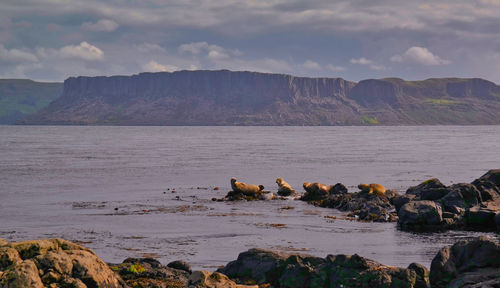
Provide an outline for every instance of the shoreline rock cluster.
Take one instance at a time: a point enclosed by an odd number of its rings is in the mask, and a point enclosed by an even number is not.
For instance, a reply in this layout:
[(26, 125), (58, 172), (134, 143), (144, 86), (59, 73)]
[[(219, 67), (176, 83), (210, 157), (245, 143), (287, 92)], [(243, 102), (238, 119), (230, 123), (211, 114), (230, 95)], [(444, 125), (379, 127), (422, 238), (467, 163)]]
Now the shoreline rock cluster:
[[(500, 169), (491, 170), (471, 183), (462, 183), (445, 186), (436, 178), (427, 180), (416, 186), (408, 188), (405, 194), (400, 195), (395, 191), (386, 189), (381, 184), (359, 184), (360, 191), (352, 193), (341, 183), (333, 185), (326, 185), (319, 183), (303, 183), (305, 193), (298, 197), (295, 191), (283, 179), (278, 178), (277, 182), (280, 187), (277, 195), (269, 191), (265, 191), (262, 185), (249, 185), (239, 182), (242, 186), (234, 187), (224, 198), (211, 200), (218, 201), (232, 201), (245, 200), (249, 201), (262, 200), (288, 199), (301, 200), (320, 207), (332, 208), (347, 212), (347, 216), (362, 221), (385, 222), (398, 222), (398, 227), (403, 230), (414, 231), (438, 231), (454, 229), (485, 231), (500, 231)], [(293, 193), (288, 194), (288, 198), (280, 193), (282, 186), (278, 183), (285, 183)], [(374, 192), (373, 187), (381, 190)]]
[(284, 253), (254, 248), (239, 254), (238, 258), (214, 272), (206, 271), (192, 271), (189, 265), (182, 261), (174, 261), (165, 266), (153, 258), (127, 258), (120, 264), (107, 264), (96, 256), (92, 250), (62, 239), (45, 239), (10, 243), (0, 238), (0, 288), (26, 287), (41, 288), (160, 288), (172, 287), (207, 288), (232, 287), (237, 288), (262, 288), (339, 287), (413, 287), (417, 288), (466, 287), (500, 287), (500, 244), (483, 236), (469, 241), (460, 241), (451, 246), (443, 247), (433, 259), (430, 270), (417, 263), (412, 263), (406, 268), (387, 266), (358, 255), (329, 255), (324, 258), (309, 255)]
[(431, 179), (408, 189), (405, 194), (394, 199), (395, 207), (398, 213), (398, 225), (402, 230), (419, 231), (435, 231), (455, 229), (461, 229), (485, 231), (500, 231), (500, 169), (491, 170), (471, 183), (462, 183), (445, 186), (437, 179)]

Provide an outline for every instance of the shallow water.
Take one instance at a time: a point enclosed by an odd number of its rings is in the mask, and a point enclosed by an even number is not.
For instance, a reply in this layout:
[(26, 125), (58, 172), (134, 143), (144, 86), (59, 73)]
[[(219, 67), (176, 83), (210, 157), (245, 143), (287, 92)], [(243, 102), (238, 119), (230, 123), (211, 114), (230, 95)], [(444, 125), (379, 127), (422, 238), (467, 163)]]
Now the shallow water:
[(313, 207), (300, 201), (285, 200), (262, 202), (219, 203), (211, 201), (212, 197), (223, 197), (230, 188), (229, 180), (232, 176), (248, 183), (262, 184), (269, 190), (278, 190), (274, 179), (282, 177), (300, 192), (302, 182), (344, 183), (352, 192), (360, 182), (376, 182), (401, 192), (431, 177), (437, 177), (445, 184), (471, 181), (494, 168), (500, 168), (500, 126), (342, 127), (103, 127), (59, 126), (0, 126), (0, 237), (10, 241), (50, 237), (59, 237), (84, 243), (106, 261), (120, 262), (127, 257), (153, 256), (164, 263), (179, 259), (187, 260), (196, 268), (212, 269), (236, 258), (238, 254), (252, 247), (301, 252), (321, 256), (329, 254), (358, 254), (388, 265), (405, 266), (415, 261), (428, 266), (434, 255), (442, 247), (459, 239), (482, 235), (499, 238), (495, 234), (467, 232), (417, 234), (399, 231), (394, 223), (366, 223), (341, 220), (342, 213), (336, 210)]

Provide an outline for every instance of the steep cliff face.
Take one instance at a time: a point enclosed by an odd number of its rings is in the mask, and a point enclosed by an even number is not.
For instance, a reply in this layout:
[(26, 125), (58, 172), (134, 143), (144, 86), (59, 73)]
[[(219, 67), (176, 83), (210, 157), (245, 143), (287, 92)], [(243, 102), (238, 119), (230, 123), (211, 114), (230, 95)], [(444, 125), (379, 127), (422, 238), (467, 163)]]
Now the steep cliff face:
[(68, 78), (65, 82), (62, 96), (45, 109), (25, 119), (24, 124), (85, 124), (108, 125), (347, 125), (380, 124), (396, 125), (401, 124), (500, 124), (500, 87), (491, 82), (480, 79), (430, 79), (422, 81), (406, 81), (396, 78), (362, 80), (358, 84), (339, 78), (310, 78), (287, 75), (250, 72), (223, 71), (182, 71), (170, 73), (143, 73), (131, 76), (93, 77)]

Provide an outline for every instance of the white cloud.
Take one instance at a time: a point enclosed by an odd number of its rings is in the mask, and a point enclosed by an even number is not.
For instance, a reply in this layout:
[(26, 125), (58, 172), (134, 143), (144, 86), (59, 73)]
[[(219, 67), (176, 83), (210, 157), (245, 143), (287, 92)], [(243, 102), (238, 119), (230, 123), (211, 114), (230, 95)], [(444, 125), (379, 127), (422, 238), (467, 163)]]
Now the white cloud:
[(65, 46), (60, 49), (61, 56), (64, 58), (70, 58), (88, 60), (93, 61), (98, 60), (102, 60), (104, 54), (102, 50), (97, 47), (90, 44), (84, 41), (77, 45), (71, 45)]
[(222, 51), (217, 49), (218, 50), (209, 50), (207, 56), (208, 59), (215, 61), (229, 58), (229, 55)]
[(333, 72), (337, 72), (344, 71), (345, 69), (345, 68), (341, 66), (336, 66), (331, 64), (327, 64), (329, 65), (326, 65), (326, 69), (327, 69)]
[(5, 48), (1, 43), (0, 46), (0, 60), (11, 63), (26, 62), (38, 62), (39, 60), (36, 55), (32, 54), (32, 53), (17, 49), (9, 49)]
[(390, 60), (394, 62), (409, 62), (423, 65), (428, 66), (434, 66), (450, 64), (451, 61), (443, 59), (436, 55), (430, 52), (427, 48), (423, 47), (413, 46), (407, 50), (404, 54), (400, 55), (394, 55)]
[(115, 21), (106, 19), (102, 19), (95, 23), (90, 22), (86, 22), (81, 25), (82, 29), (90, 31), (105, 32), (111, 32), (117, 29), (120, 26)]
[(369, 66), (370, 69), (375, 70), (381, 71), (382, 70), (386, 70), (386, 67), (382, 65), (379, 65), (373, 64)]
[(171, 65), (163, 65), (158, 63), (158, 62), (151, 60), (151, 61), (147, 63), (142, 66), (143, 70), (149, 72), (171, 72), (179, 70), (179, 68), (175, 66)]
[(367, 65), (373, 64), (373, 61), (370, 60), (363, 57), (356, 59), (350, 59), (350, 63), (352, 64)]
[(385, 66), (376, 64), (374, 61), (361, 57), (361, 58), (354, 59), (356, 58), (350, 59), (350, 63), (353, 64), (359, 65), (368, 66), (370, 69), (379, 71), (383, 70), (387, 70)]
[(312, 70), (320, 70), (321, 68), (321, 67), (318, 63), (311, 60), (306, 60), (303, 64), (302, 66), (307, 69)]
[(157, 44), (149, 43), (144, 43), (142, 44), (137, 46), (137, 48), (140, 52), (145, 53), (165, 53), (166, 51), (166, 49)]
[(178, 47), (179, 52), (183, 53), (187, 53), (188, 52), (192, 54), (199, 54), (204, 50), (208, 48), (209, 44), (206, 42), (192, 42), (194, 43), (189, 43), (183, 44)]
[(178, 51), (181, 53), (189, 53), (194, 55), (205, 54), (208, 59), (214, 62), (227, 59), (233, 56), (237, 57), (243, 55), (241, 51), (237, 49), (232, 50), (230, 49), (226, 49), (220, 46), (207, 43), (208, 42), (202, 41), (204, 42), (195, 42), (183, 44), (178, 47)]

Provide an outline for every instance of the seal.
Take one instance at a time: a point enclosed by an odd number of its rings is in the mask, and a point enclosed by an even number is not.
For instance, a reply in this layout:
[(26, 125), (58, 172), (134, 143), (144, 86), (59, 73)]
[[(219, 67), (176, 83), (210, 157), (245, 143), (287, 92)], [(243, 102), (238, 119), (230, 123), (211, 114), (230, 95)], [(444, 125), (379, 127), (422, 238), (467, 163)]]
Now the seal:
[(236, 178), (232, 177), (234, 178), (231, 178), (231, 186), (234, 192), (243, 193), (241, 194), (248, 195), (253, 195), (260, 192), (264, 189), (264, 185), (254, 185), (246, 184), (242, 182), (238, 182)]
[(303, 187), (306, 192), (306, 196), (305, 194), (306, 199), (310, 198), (313, 199), (318, 198), (322, 198), (328, 196), (330, 188), (330, 186), (317, 182), (313, 183), (305, 182), (304, 184), (303, 182)]
[(287, 196), (294, 195), (296, 194), (293, 188), (286, 182), (281, 178), (277, 178), (276, 181), (276, 182), (279, 187), (277, 194), (280, 196)]
[(362, 184), (364, 183), (360, 184), (359, 183), (358, 188), (363, 192), (368, 192), (369, 195), (371, 195), (375, 193), (377, 195), (385, 195), (386, 189), (383, 185), (374, 183), (368, 184)]

